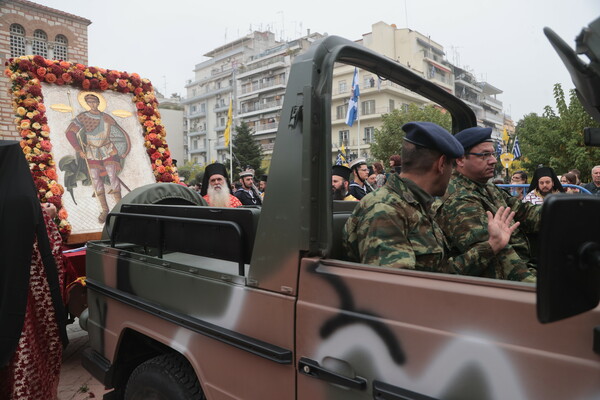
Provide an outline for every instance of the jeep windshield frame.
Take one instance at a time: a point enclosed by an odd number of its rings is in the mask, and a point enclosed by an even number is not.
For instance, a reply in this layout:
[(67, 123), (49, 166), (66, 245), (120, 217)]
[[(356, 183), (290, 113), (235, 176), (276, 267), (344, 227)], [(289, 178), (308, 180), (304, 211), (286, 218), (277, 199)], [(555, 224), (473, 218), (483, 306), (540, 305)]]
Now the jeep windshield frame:
[(475, 114), (462, 100), (391, 59), (381, 55), (361, 45), (336, 36), (330, 36), (316, 42), (307, 52), (296, 57), (292, 65), (274, 148), (269, 177), (269, 193), (263, 205), (248, 280), (249, 284), (263, 288), (278, 291), (283, 287), (294, 286), (299, 259), (306, 256), (329, 257), (332, 237), (331, 154), (331, 114), (333, 73), (335, 63), (347, 64), (375, 74), (382, 79), (398, 84), (438, 104), (452, 115), (452, 133), (477, 125)]

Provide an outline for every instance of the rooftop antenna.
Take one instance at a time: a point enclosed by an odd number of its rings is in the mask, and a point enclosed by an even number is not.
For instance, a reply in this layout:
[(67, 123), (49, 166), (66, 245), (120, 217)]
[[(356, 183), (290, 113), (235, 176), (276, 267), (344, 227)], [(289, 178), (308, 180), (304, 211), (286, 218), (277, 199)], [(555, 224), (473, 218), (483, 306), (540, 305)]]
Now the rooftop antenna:
[(406, 27), (409, 28), (408, 17), (407, 5), (407, 1), (405, 0), (404, 0), (405, 16)]

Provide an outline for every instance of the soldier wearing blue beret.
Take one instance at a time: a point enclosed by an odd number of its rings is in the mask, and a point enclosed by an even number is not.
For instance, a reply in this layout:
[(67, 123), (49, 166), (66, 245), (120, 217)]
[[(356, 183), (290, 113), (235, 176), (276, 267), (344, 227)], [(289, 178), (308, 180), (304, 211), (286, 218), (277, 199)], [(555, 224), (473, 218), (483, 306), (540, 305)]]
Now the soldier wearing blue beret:
[(435, 221), (431, 208), (435, 196), (441, 196), (445, 193), (452, 170), (453, 161), (462, 156), (465, 150), (460, 142), (445, 129), (431, 122), (409, 122), (402, 127), (405, 133), (402, 151), (402, 168), (400, 176), (392, 174), (383, 187), (365, 196), (355, 208), (344, 229), (344, 245), (350, 260), (368, 264), (437, 272), (458, 273), (487, 265), (506, 244), (516, 226), (511, 227), (512, 215), (509, 209), (502, 209), (495, 215), (487, 214), (490, 236), (488, 241), (470, 251), (450, 257), (446, 250), (444, 234)]
[(433, 208), (437, 208), (436, 220), (444, 232), (452, 254), (462, 254), (476, 248), (481, 248), (491, 235), (485, 216), (487, 212), (495, 213), (501, 209), (509, 207), (515, 212), (515, 220), (521, 224), (511, 236), (508, 244), (503, 251), (490, 261), (463, 272), (469, 275), (529, 282), (535, 282), (535, 268), (528, 239), (526, 234), (538, 232), (540, 223), (540, 207), (521, 201), (489, 182), (494, 175), (497, 161), (491, 128), (473, 127), (457, 133), (455, 137), (461, 144), (465, 151), (464, 155), (456, 160), (456, 172), (448, 185), (447, 195)]

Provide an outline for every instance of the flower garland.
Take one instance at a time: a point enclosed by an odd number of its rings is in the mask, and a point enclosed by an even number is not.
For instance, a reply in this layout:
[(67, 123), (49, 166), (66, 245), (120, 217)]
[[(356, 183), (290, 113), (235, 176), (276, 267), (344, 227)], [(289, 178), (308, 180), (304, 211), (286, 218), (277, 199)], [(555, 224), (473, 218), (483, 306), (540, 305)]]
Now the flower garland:
[(12, 80), (13, 105), (16, 117), (15, 122), (21, 137), (20, 143), (29, 165), (41, 203), (48, 202), (56, 205), (59, 231), (65, 240), (72, 231), (67, 212), (62, 203), (63, 187), (57, 181), (56, 165), (52, 153), (52, 146), (42, 91), (41, 82), (59, 85), (71, 85), (86, 90), (103, 91), (110, 90), (122, 93), (132, 93), (139, 121), (143, 127), (146, 151), (151, 161), (151, 166), (157, 182), (170, 182), (181, 183), (176, 168), (173, 164), (165, 138), (166, 134), (158, 109), (158, 102), (154, 94), (154, 90), (149, 80), (140, 78), (138, 74), (110, 70), (57, 60), (49, 60), (39, 56), (23, 56), (11, 59), (6, 63), (5, 75)]

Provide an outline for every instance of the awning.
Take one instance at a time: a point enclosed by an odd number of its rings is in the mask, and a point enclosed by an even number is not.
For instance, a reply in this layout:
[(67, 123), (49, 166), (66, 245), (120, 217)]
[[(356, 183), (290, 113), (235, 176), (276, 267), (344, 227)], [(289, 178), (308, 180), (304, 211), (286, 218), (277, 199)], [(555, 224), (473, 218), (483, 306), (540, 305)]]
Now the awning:
[(449, 68), (442, 65), (436, 62), (431, 59), (427, 58), (425, 58), (426, 61), (433, 65), (437, 68), (443, 71), (450, 73), (452, 73), (452, 72)]

